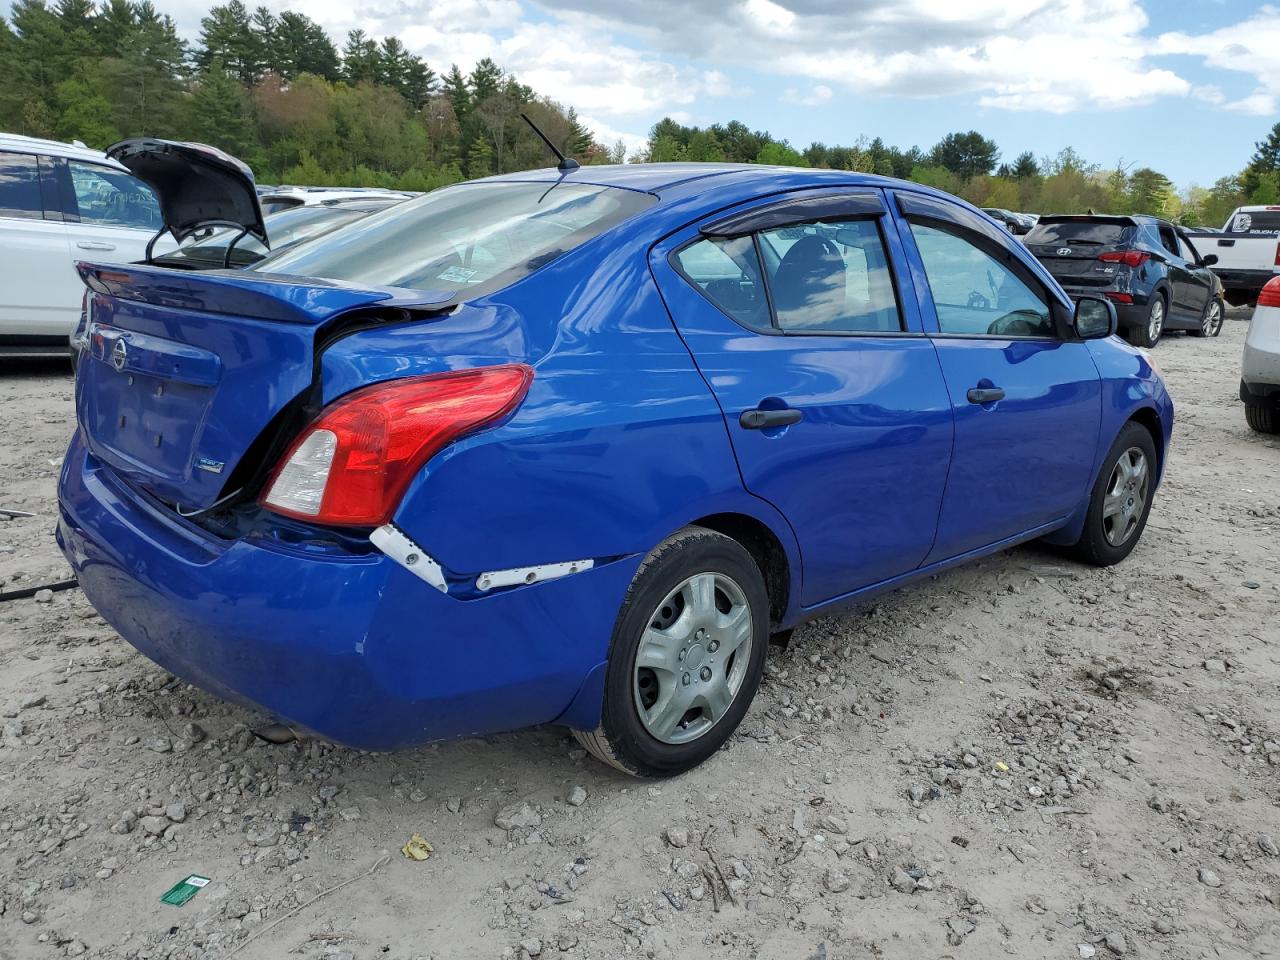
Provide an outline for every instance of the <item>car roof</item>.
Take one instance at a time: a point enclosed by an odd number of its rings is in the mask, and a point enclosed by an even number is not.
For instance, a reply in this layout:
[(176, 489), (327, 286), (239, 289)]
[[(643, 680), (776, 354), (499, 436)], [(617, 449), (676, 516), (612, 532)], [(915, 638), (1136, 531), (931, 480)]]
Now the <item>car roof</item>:
[(696, 198), (703, 209), (711, 209), (766, 196), (770, 193), (811, 188), (870, 187), (913, 191), (958, 203), (972, 210), (979, 209), (965, 201), (937, 189), (920, 184), (868, 173), (828, 169), (728, 163), (640, 163), (632, 164), (583, 166), (567, 172), (546, 168), (505, 174), (466, 183), (519, 182), (563, 182), (615, 187), (654, 194), (664, 202)]
[(37, 154), (89, 161), (123, 170), (123, 166), (107, 157), (102, 151), (93, 150), (78, 140), (71, 143), (7, 133), (0, 133), (0, 150), (7, 151)]

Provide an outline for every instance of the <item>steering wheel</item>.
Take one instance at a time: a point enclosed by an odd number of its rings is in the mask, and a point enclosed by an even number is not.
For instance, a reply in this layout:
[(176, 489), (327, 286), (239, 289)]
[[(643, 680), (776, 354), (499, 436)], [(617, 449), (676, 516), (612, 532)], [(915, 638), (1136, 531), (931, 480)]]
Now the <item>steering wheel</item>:
[(988, 309), (992, 306), (989, 298), (975, 290), (969, 294), (967, 302), (967, 308)]

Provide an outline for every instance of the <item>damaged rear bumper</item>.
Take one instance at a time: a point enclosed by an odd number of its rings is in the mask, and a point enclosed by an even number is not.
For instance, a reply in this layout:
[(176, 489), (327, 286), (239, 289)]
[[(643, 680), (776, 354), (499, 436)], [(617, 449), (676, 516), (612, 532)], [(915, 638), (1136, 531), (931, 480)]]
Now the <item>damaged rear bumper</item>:
[(586, 678), (605, 659), (617, 613), (640, 558), (626, 558), (559, 579), (462, 597), (442, 593), (384, 554), (316, 553), (304, 547), (262, 539), (221, 540), (144, 498), (88, 454), (78, 433), (63, 464), (57, 539), (92, 605), (130, 644), (172, 673), (221, 697), (262, 708), (277, 717), (354, 748), (385, 750), (427, 741), (520, 728), (561, 719), (591, 726), (598, 718), (598, 694)]

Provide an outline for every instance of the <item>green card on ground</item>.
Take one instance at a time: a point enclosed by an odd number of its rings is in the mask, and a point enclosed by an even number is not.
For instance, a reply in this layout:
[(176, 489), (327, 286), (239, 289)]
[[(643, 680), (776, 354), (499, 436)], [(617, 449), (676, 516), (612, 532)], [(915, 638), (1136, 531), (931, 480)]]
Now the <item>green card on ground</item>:
[(209, 883), (209, 878), (198, 875), (190, 875), (182, 881), (176, 884), (161, 897), (161, 902), (180, 907), (186, 904), (198, 891)]

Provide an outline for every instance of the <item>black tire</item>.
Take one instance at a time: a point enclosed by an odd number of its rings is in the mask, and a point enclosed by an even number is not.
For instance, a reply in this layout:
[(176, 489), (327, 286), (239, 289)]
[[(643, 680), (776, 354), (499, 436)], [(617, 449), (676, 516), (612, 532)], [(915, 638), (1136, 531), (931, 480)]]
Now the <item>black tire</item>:
[[(770, 606), (762, 573), (750, 553), (734, 539), (703, 528), (687, 526), (654, 548), (639, 568), (624, 599), (611, 641), (600, 726), (592, 732), (574, 730), (575, 737), (598, 759), (629, 774), (642, 777), (672, 777), (693, 768), (714, 754), (729, 738), (745, 714), (760, 685), (768, 644)], [(663, 742), (652, 734), (640, 717), (641, 674), (636, 672), (636, 659), (642, 638), (666, 600), (684, 581), (703, 572), (731, 579), (741, 591), (751, 615), (748, 661), (741, 682), (724, 713), (707, 730), (686, 743)], [(721, 665), (727, 675), (729, 662)], [(717, 593), (717, 604), (725, 598)]]
[[(1161, 335), (1167, 325), (1167, 303), (1162, 293), (1156, 293), (1151, 299), (1146, 317), (1141, 325), (1132, 326), (1126, 332), (1129, 342), (1136, 347), (1153, 348), (1158, 344)], [(1160, 319), (1154, 336), (1151, 335), (1151, 328), (1154, 321), (1153, 316), (1158, 309), (1160, 313)]]
[(1275, 434), (1280, 433), (1280, 410), (1277, 405), (1264, 403), (1245, 403), (1245, 410), (1246, 420), (1250, 428), (1259, 433), (1268, 434)]
[[(1157, 463), (1155, 444), (1149, 431), (1140, 424), (1130, 421), (1122, 429), (1105, 457), (1092, 489), (1089, 505), (1081, 538), (1068, 549), (1079, 560), (1097, 566), (1110, 566), (1126, 558), (1140, 540), (1148, 519), (1154, 497)], [(1114, 543), (1109, 539), (1104, 514), (1104, 506), (1114, 473), (1122, 456), (1135, 449), (1140, 450), (1147, 462), (1147, 485), (1140, 515), (1136, 517), (1136, 525), (1122, 542)]]
[(1219, 335), (1225, 322), (1225, 304), (1215, 296), (1207, 304), (1201, 319), (1201, 326), (1188, 332), (1194, 337), (1215, 337)]

